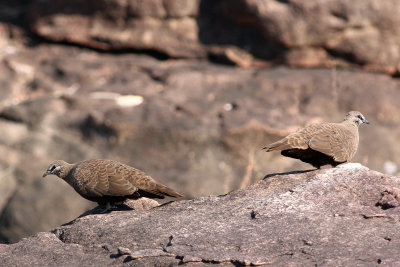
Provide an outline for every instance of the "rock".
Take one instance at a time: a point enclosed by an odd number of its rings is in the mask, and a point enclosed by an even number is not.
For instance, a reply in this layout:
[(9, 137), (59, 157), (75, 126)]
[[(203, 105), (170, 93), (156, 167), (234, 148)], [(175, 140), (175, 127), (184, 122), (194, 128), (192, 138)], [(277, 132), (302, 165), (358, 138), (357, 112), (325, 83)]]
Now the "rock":
[(15, 175), (12, 168), (10, 167), (5, 166), (1, 166), (0, 175), (0, 185), (1, 183), (0, 190), (0, 210), (3, 210), (14, 193), (15, 193), (17, 185), (17, 182), (14, 178), (14, 174)]
[(169, 1), (165, 0), (137, 1), (122, 1), (88, 1), (83, 9), (79, 1), (39, 1), (33, 3), (27, 16), (30, 18), (32, 31), (39, 35), (56, 42), (66, 42), (84, 45), (104, 50), (124, 50), (128, 49), (143, 50), (153, 50), (172, 57), (184, 57), (188, 58), (205, 57), (205, 52), (198, 39), (198, 25), (195, 18), (198, 12), (199, 0), (187, 1)]
[[(372, 0), (358, 2), (341, 0), (337, 1), (300, 0), (280, 1), (255, 1), (249, 0), (225, 1), (204, 0), (182, 1), (156, 0), (146, 1), (122, 1), (118, 0), (104, 1), (88, 1), (83, 9), (79, 1), (59, 1), (34, 1), (29, 9), (23, 10), (28, 19), (32, 32), (51, 41), (72, 43), (103, 50), (150, 50), (162, 57), (183, 58), (213, 58), (217, 61), (235, 63), (241, 66), (257, 66), (256, 62), (249, 60), (252, 56), (266, 60), (307, 67), (357, 64), (366, 68), (398, 74), (398, 64), (400, 57), (398, 39), (400, 23), (398, 19), (399, 8), (395, 0), (380, 2)], [(237, 49), (232, 50), (232, 46), (245, 49), (249, 56)]]
[(34, 264), (81, 266), (122, 265), (128, 262), (133, 265), (169, 265), (176, 266), (183, 263), (194, 266), (201, 262), (240, 265), (262, 265), (262, 264), (303, 266), (316, 265), (337, 266), (365, 264), (369, 265), (382, 264), (393, 266), (400, 264), (400, 257), (397, 252), (400, 245), (400, 232), (396, 222), (400, 219), (398, 212), (392, 207), (384, 209), (377, 205), (387, 188), (400, 188), (400, 177), (386, 176), (356, 163), (348, 163), (329, 169), (268, 175), (266, 178), (247, 188), (234, 191), (226, 195), (203, 197), (191, 200), (175, 202), (145, 211), (115, 211), (110, 214), (89, 215), (57, 228), (50, 233), (38, 233), (13, 245), (0, 245), (0, 264), (5, 266)]
[[(374, 126), (363, 131), (358, 152), (353, 161), (386, 173), (400, 175), (395, 166), (400, 166), (399, 138), (400, 132), (399, 81), (389, 76), (370, 72), (346, 70), (356, 64), (370, 70), (384, 71), (398, 76), (398, 10), (394, 1), (249, 1), (245, 0), (231, 1), (219, 0), (184, 1), (156, 0), (145, 1), (129, 0), (87, 1), (83, 7), (80, 1), (36, 1), (16, 0), (1, 2), (0, 15), (0, 171), (1, 187), (0, 208), (0, 242), (16, 242), (22, 237), (57, 226), (91, 208), (91, 204), (74, 197), (76, 193), (58, 180), (45, 182), (38, 176), (53, 158), (64, 158), (71, 162), (93, 158), (111, 158), (140, 167), (173, 188), (184, 188), (183, 193), (190, 198), (212, 194), (221, 194), (252, 184), (266, 173), (305, 169), (306, 165), (274, 155), (265, 155), (259, 148), (313, 122), (340, 120), (344, 112), (355, 108), (370, 118)], [(346, 69), (303, 69), (271, 66), (276, 62), (298, 66), (346, 66)], [(247, 69), (229, 67), (207, 63), (204, 58), (226, 64), (235, 64)], [(395, 205), (388, 194), (381, 204)], [(62, 45), (65, 43), (96, 49), (92, 50)], [(45, 44), (44, 40), (62, 43)], [(275, 99), (267, 97), (278, 92)], [(32, 32), (41, 38), (33, 38)]]
[(160, 205), (157, 201), (152, 199), (146, 198), (141, 198), (137, 200), (128, 200), (124, 202), (124, 204), (137, 211), (143, 210), (147, 210), (151, 209)]
[(382, 192), (381, 195), (381, 199), (377, 202), (377, 206), (383, 207), (381, 208), (383, 209), (387, 209), (394, 208), (400, 206), (400, 191), (398, 188), (394, 189), (393, 188), (389, 188)]
[[(0, 124), (2, 131), (0, 138), (0, 171), (12, 170), (9, 192), (4, 198), (4, 206), (0, 218), (0, 241), (5, 242), (16, 242), (22, 237), (52, 228), (78, 216), (94, 206), (86, 201), (76, 197), (76, 193), (60, 180), (50, 179), (46, 182), (39, 176), (54, 158), (63, 158), (70, 163), (93, 158), (111, 158), (143, 169), (158, 181), (175, 189), (182, 189), (181, 193), (190, 198), (224, 193), (253, 184), (267, 173), (309, 169), (309, 165), (260, 150), (264, 145), (279, 139), (299, 128), (314, 122), (341, 120), (345, 112), (354, 108), (361, 111), (371, 122), (373, 126), (362, 129), (358, 152), (352, 160), (382, 172), (387, 161), (400, 166), (399, 136), (400, 132), (399, 81), (387, 75), (357, 71), (326, 69), (301, 69), (282, 67), (259, 69), (242, 69), (189, 60), (161, 61), (148, 56), (131, 54), (113, 55), (72, 47), (42, 44), (32, 48), (20, 48), (16, 54), (1, 54), (0, 67), (9, 72), (0, 72), (0, 83), (10, 85), (0, 100)], [(267, 97), (274, 94), (276, 98)]]
[[(94, 266), (96, 262), (101, 262), (107, 265), (113, 264), (113, 259), (110, 258), (107, 249), (102, 247), (102, 246), (89, 249), (93, 252), (85, 251), (85, 247), (75, 244), (65, 244), (52, 233), (38, 233), (34, 239), (23, 239), (19, 244), (21, 249), (27, 249), (32, 248), (36, 245), (35, 252), (39, 256), (35, 259), (29, 257), (27, 253), (21, 253), (19, 265), (22, 266), (26, 266), (39, 265), (44, 263), (49, 264), (54, 259), (62, 265), (75, 266), (79, 266), (82, 264), (88, 266)], [(12, 261), (12, 257), (8, 252), (9, 247), (1, 244), (0, 249), (0, 256), (5, 262)], [(52, 253), (43, 253), (49, 245), (53, 247)], [(100, 254), (94, 258), (93, 251), (96, 251)]]
[(117, 250), (119, 255), (130, 255), (132, 252), (131, 253), (130, 249), (122, 247), (118, 247)]
[(356, 63), (362, 65), (372, 65), (374, 69), (386, 70), (392, 73), (397, 71), (400, 54), (398, 49), (399, 21), (397, 15), (400, 9), (395, 0), (378, 3), (372, 0), (360, 2), (338, 1), (320, 1), (316, 0), (308, 1), (297, 0), (283, 1), (262, 1), (242, 0), (232, 4), (226, 0), (222, 2), (224, 14), (229, 17), (240, 25), (246, 24), (259, 29), (260, 33), (264, 36), (266, 41), (279, 44), (287, 49), (279, 54), (286, 63), (307, 66), (328, 64), (333, 59)]

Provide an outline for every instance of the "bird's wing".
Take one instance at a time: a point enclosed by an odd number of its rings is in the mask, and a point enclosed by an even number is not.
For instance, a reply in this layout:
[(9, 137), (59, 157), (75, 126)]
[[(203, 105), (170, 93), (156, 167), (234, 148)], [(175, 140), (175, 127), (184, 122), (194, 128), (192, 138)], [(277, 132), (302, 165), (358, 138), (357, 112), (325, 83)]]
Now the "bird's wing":
[(337, 162), (345, 162), (349, 160), (354, 154), (354, 134), (350, 131), (339, 125), (339, 124), (330, 123), (328, 124), (324, 124), (314, 135), (309, 142), (309, 147), (315, 150), (330, 156)]
[(302, 149), (306, 149), (310, 146), (308, 145), (309, 141), (312, 137), (318, 130), (321, 126), (321, 124), (312, 124), (306, 127), (302, 128), (301, 128), (285, 137), (284, 138), (265, 147), (263, 148), (267, 150), (267, 151), (278, 150), (283, 150), (295, 148)]
[(105, 163), (103, 164), (97, 164), (94, 161), (93, 166), (88, 164), (87, 164), (78, 170), (80, 177), (85, 177), (84, 187), (87, 194), (98, 197), (105, 196), (125, 196), (133, 194), (136, 190), (126, 177), (122, 171), (118, 167), (118, 165)]
[(107, 190), (104, 190), (104, 195), (113, 196), (125, 196), (133, 194), (138, 189), (133, 185), (132, 185), (128, 176), (127, 176), (124, 168), (120, 166), (111, 165), (106, 167), (106, 169), (102, 176), (99, 176), (99, 182), (97, 186), (100, 190), (104, 187)]
[(179, 193), (156, 181), (148, 175), (141, 171), (131, 167), (129, 167), (130, 183), (135, 187), (139, 189), (141, 195), (145, 196), (161, 198), (164, 198), (164, 196), (178, 197), (182, 197), (183, 195)]
[(99, 197), (103, 196), (108, 188), (108, 182), (105, 177), (101, 175), (101, 171), (98, 170), (96, 166), (93, 166), (86, 162), (84, 162), (77, 165), (70, 179), (73, 186), (76, 190), (82, 194), (86, 195), (90, 197)]
[(145, 174), (145, 173), (135, 169), (135, 174), (131, 176), (130, 183), (134, 186), (138, 188), (139, 190), (150, 193), (150, 195), (155, 195), (152, 197), (158, 197), (163, 198), (165, 194), (159, 190), (161, 184), (158, 183), (153, 179), (149, 176)]
[(103, 161), (101, 165), (97, 162), (90, 162), (91, 165), (87, 164), (79, 168), (80, 176), (89, 178), (84, 183), (85, 193), (97, 197), (104, 196), (129, 196), (138, 191), (140, 195), (147, 196), (162, 198), (166, 195), (178, 197), (182, 195), (157, 182), (143, 172), (127, 165), (112, 161)]
[[(106, 166), (105, 170), (99, 173), (106, 174), (102, 176), (99, 175), (98, 183), (95, 189), (102, 191), (103, 195), (116, 196), (126, 196), (134, 194), (137, 190), (148, 192), (156, 197), (163, 197), (164, 194), (158, 190), (158, 183), (149, 176), (143, 172), (137, 169), (124, 164), (114, 162), (111, 164)], [(103, 188), (107, 188), (107, 190), (103, 190)]]

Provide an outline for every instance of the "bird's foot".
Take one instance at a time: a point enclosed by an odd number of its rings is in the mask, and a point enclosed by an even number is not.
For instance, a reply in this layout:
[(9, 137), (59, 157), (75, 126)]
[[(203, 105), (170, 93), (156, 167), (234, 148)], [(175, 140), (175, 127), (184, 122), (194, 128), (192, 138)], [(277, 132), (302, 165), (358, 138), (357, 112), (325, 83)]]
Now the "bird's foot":
[(103, 214), (111, 212), (112, 210), (117, 208), (118, 207), (114, 204), (111, 205), (108, 201), (105, 206), (103, 205), (99, 206), (99, 208), (102, 207), (102, 209), (95, 213), (99, 214)]

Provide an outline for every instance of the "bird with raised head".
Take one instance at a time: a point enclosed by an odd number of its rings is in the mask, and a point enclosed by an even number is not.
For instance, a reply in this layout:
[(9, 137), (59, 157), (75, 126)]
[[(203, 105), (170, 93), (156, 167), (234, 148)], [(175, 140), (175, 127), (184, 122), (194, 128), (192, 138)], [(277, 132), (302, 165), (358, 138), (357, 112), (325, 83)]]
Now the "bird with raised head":
[(171, 189), (164, 185), (159, 183), (142, 171), (132, 167), (116, 161), (105, 159), (93, 159), (82, 161), (74, 164), (70, 164), (62, 160), (57, 160), (51, 163), (42, 177), (52, 174), (57, 176), (65, 181), (74, 188), (76, 192), (86, 199), (92, 201), (96, 202), (100, 205), (106, 205), (105, 213), (111, 208), (111, 204), (122, 202), (127, 199), (136, 199), (142, 197), (157, 198), (162, 199), (166, 196), (175, 197), (182, 197), (183, 195)]
[(359, 140), (359, 135), (358, 128), (362, 123), (369, 124), (369, 121), (358, 111), (349, 111), (346, 115), (343, 121), (339, 123), (316, 123), (299, 129), (280, 140), (268, 145), (264, 148), (267, 152), (276, 150), (280, 150), (283, 156), (294, 158), (310, 164), (319, 169), (321, 166), (329, 164), (334, 167), (340, 164), (350, 161), (357, 151)]

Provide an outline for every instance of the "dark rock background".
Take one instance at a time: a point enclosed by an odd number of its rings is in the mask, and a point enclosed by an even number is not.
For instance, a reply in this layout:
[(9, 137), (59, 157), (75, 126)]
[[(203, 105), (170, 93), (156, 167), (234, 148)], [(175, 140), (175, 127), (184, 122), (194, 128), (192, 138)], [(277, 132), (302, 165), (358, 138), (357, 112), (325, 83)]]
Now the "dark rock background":
[(76, 217), (94, 205), (82, 199), (66, 184), (55, 177), (40, 178), (49, 163), (58, 158), (73, 162), (89, 158), (112, 158), (142, 169), (159, 181), (183, 193), (189, 198), (221, 194), (253, 184), (269, 173), (311, 168), (301, 162), (281, 157), (279, 153), (266, 153), (260, 150), (265, 145), (308, 123), (323, 121), (340, 121), (348, 110), (360, 110), (372, 123), (360, 128), (360, 147), (353, 161), (383, 173), (399, 175), (400, 153), (398, 149), (400, 133), (400, 83), (397, 78), (400, 52), (398, 8), (395, 1), (226, 1), (222, 0), (176, 1), (161, 0), (143, 1), (126, 0), (92, 1), (21, 1), (0, 1), (0, 241), (13, 242), (37, 232), (49, 230)]

